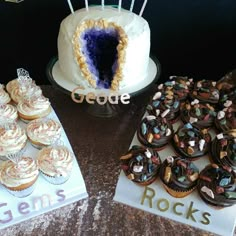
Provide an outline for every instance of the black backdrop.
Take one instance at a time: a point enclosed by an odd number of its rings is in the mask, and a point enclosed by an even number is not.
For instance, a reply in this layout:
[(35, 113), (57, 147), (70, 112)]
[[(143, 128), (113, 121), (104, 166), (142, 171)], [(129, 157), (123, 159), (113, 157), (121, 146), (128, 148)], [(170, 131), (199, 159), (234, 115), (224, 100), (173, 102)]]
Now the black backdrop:
[[(192, 76), (196, 79), (219, 79), (227, 72), (236, 68), (236, 0), (149, 0), (143, 16), (149, 22), (152, 34), (151, 39), (151, 52), (160, 60), (162, 67), (162, 80), (166, 79), (170, 75), (185, 75)], [(18, 4), (6, 2), (0, 0), (0, 59), (1, 71), (0, 80), (2, 84), (16, 77), (16, 68), (22, 67), (28, 70), (38, 84), (45, 84), (49, 83), (45, 74), (46, 66), (50, 59), (57, 54), (57, 37), (60, 23), (70, 12), (66, 0), (27, 0)], [(72, 2), (75, 9), (84, 7), (84, 0), (73, 0)], [(138, 12), (143, 0), (136, 0), (135, 12)], [(126, 9), (132, 0), (123, 0), (123, 5)], [(119, 0), (104, 0), (110, 4), (117, 4)], [(102, 1), (89, 0), (89, 4), (96, 4)]]

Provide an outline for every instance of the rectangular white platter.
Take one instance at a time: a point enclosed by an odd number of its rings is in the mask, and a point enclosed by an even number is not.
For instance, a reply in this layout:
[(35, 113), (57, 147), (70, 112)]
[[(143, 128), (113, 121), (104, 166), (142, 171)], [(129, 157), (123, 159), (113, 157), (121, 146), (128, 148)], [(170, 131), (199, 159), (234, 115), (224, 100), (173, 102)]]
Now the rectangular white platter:
[[(88, 197), (85, 184), (79, 166), (75, 158), (71, 175), (68, 181), (63, 184), (59, 185), (54, 185), (49, 183), (40, 175), (37, 181), (35, 189), (32, 194), (24, 198), (19, 198), (15, 197), (8, 192), (0, 185), (0, 229), (4, 228), (29, 219), (39, 215), (45, 213)], [(29, 156), (35, 158), (39, 150), (35, 148), (27, 141), (26, 151), (24, 153), (25, 156)], [(67, 148), (73, 153), (73, 151), (64, 129), (62, 129), (62, 134), (60, 139)], [(53, 109), (49, 117), (59, 122), (60, 122), (54, 110)], [(26, 124), (20, 121), (18, 122), (22, 127), (26, 127)]]
[[(116, 188), (114, 199), (116, 201), (151, 213), (157, 215), (168, 218), (172, 220), (208, 231), (217, 234), (217, 235), (232, 236), (236, 225), (236, 205), (234, 206), (221, 209), (215, 209), (209, 206), (202, 201), (196, 190), (185, 198), (175, 198), (169, 195), (164, 189), (159, 179), (146, 188), (138, 185), (129, 180), (125, 175), (123, 171), (121, 171)], [(167, 156), (175, 155), (174, 150), (170, 144), (166, 148), (158, 152), (162, 161), (164, 161)], [(204, 166), (210, 163), (208, 157), (206, 156), (194, 162), (201, 171), (204, 167)], [(131, 143), (130, 148), (134, 145), (140, 145), (135, 132), (134, 138)], [(179, 120), (174, 126), (175, 130), (181, 123)], [(214, 131), (211, 132), (212, 137), (215, 137)], [(150, 198), (146, 197), (150, 195)]]

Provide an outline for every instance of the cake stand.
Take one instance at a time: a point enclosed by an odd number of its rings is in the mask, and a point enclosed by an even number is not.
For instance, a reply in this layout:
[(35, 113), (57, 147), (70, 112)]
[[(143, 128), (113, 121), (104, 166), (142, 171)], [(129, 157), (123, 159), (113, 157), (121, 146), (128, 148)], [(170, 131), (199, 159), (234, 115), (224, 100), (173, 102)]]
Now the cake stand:
[[(114, 93), (119, 96), (127, 92), (130, 96), (130, 104), (134, 98), (139, 97), (145, 94), (159, 78), (161, 73), (161, 66), (157, 58), (151, 56), (149, 60), (148, 72), (145, 78), (139, 83), (135, 85), (128, 88), (122, 89)], [(57, 57), (53, 57), (49, 62), (47, 66), (46, 73), (49, 80), (52, 85), (62, 91), (62, 92), (71, 96), (73, 90), (79, 86), (71, 81), (65, 79), (63, 74), (60, 69)], [(130, 107), (126, 104), (122, 104), (119, 99), (119, 104), (112, 104), (107, 102), (103, 105), (98, 104), (95, 99), (95, 104), (86, 104), (86, 112), (96, 117), (100, 117), (109, 118), (114, 116), (128, 109)], [(76, 89), (76, 93), (81, 95), (85, 95), (91, 92), (95, 94), (95, 96), (101, 94), (101, 93), (108, 94), (110, 90), (104, 89), (92, 89), (84, 90)], [(83, 103), (86, 103), (85, 98)]]

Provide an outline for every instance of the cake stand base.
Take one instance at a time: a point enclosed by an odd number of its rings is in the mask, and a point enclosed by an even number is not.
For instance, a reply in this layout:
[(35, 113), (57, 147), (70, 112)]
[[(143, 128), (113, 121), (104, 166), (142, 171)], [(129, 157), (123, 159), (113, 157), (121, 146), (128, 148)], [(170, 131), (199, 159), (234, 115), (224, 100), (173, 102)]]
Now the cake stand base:
[[(140, 83), (118, 91), (117, 94), (119, 96), (127, 92), (130, 96), (130, 104), (138, 97), (145, 94), (159, 78), (161, 73), (161, 67), (159, 62), (155, 57), (151, 57), (149, 61), (148, 72), (146, 76)], [(74, 83), (66, 79), (61, 71), (59, 66), (58, 59), (55, 57), (50, 60), (48, 64), (46, 72), (48, 78), (52, 85), (60, 90), (65, 93), (71, 96), (73, 90), (79, 86)], [(85, 111), (89, 114), (93, 116), (98, 117), (108, 118), (113, 117), (125, 111), (129, 108), (129, 104), (122, 104), (119, 99), (119, 104), (112, 104), (107, 102), (103, 105), (98, 104), (95, 99), (94, 104), (86, 104)], [(101, 89), (90, 89), (88, 90), (76, 90), (76, 93), (85, 95), (90, 92), (94, 93), (96, 95), (101, 94), (103, 91), (105, 94), (109, 94), (109, 90)]]

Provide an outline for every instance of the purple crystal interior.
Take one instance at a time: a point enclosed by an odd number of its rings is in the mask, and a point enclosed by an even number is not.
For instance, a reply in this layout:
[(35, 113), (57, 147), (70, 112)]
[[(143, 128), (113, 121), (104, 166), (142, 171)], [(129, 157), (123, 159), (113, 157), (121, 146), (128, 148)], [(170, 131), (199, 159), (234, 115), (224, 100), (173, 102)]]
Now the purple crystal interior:
[(111, 83), (117, 68), (117, 59), (118, 57), (117, 46), (119, 43), (119, 35), (117, 31), (113, 28), (102, 29), (98, 28), (93, 28), (88, 30), (83, 33), (81, 38), (83, 43), (82, 44), (82, 52), (86, 59), (87, 64), (90, 71), (96, 79), (97, 87), (102, 88), (111, 88)]

